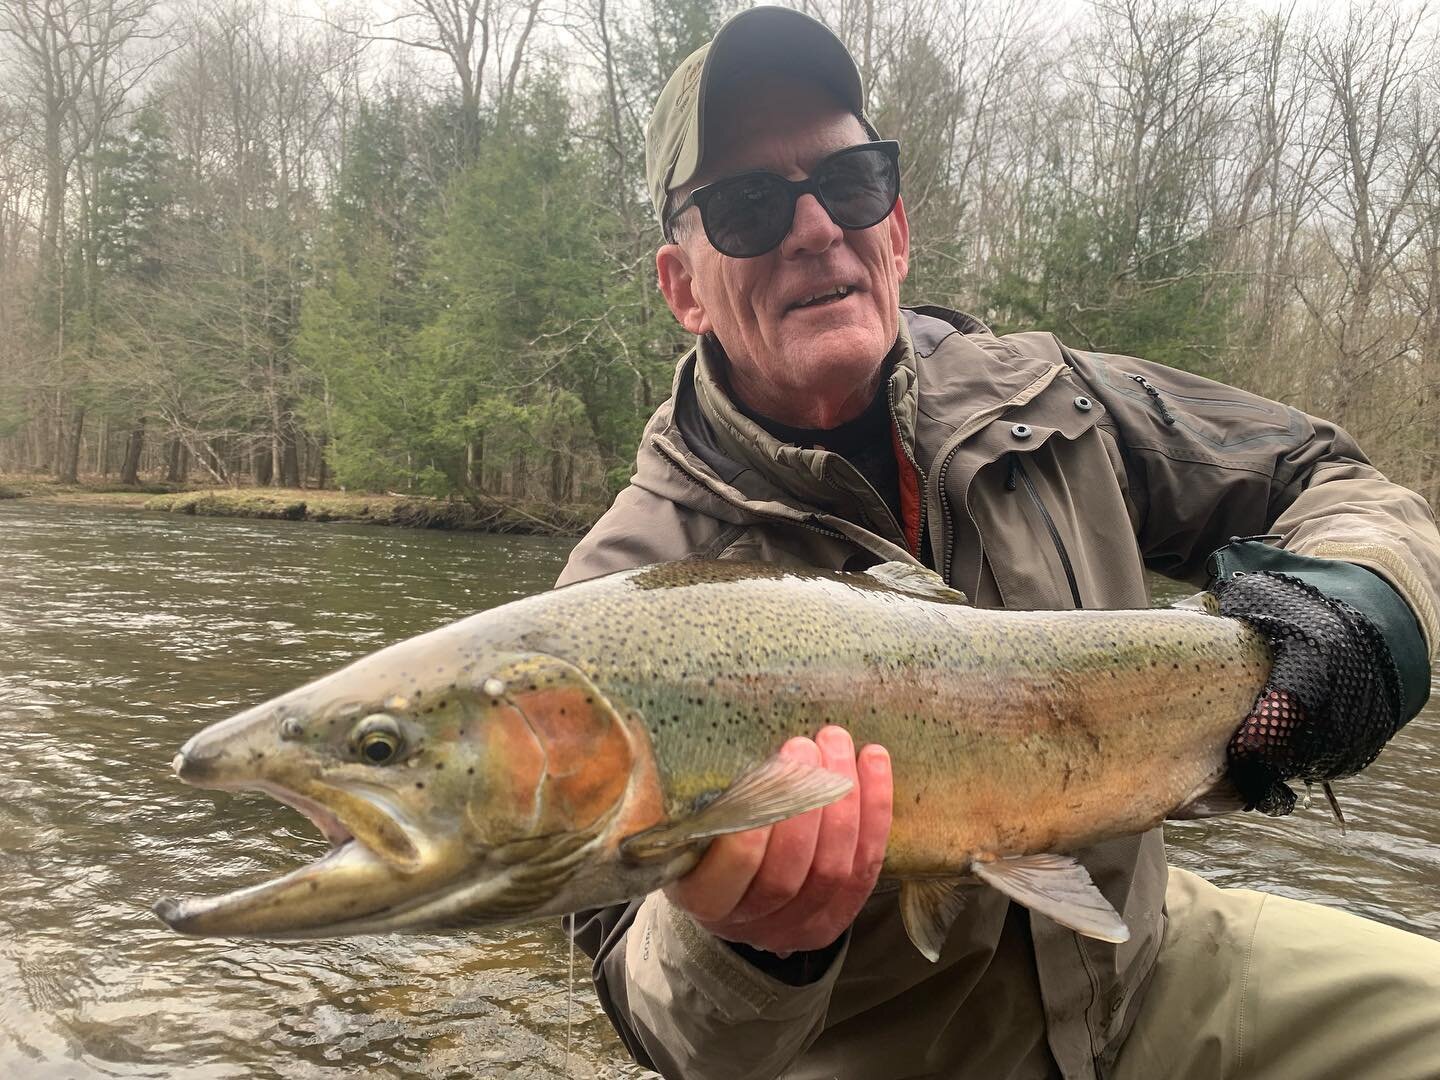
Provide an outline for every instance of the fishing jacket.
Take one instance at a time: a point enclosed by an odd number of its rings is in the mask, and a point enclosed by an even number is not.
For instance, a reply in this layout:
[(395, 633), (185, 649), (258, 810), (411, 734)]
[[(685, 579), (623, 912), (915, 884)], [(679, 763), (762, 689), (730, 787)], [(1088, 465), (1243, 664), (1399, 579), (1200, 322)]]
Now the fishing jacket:
[[(638, 565), (687, 558), (725, 558), (853, 570), (889, 560), (924, 560), (979, 606), (1027, 609), (1148, 607), (1146, 568), (1201, 587), (1210, 554), (1234, 537), (1275, 532), (1289, 551), (1361, 564), (1386, 578), (1415, 612), (1433, 660), (1440, 637), (1440, 536), (1423, 499), (1383, 478), (1343, 429), (1285, 406), (1198, 376), (1131, 357), (1071, 350), (1047, 332), (995, 336), (972, 317), (938, 308), (905, 309), (886, 384), (900, 478), (900, 518), (849, 462), (828, 450), (783, 444), (738, 410), (724, 388), (720, 356), (705, 338), (679, 363), (671, 398), (657, 410), (642, 438), (633, 480), (570, 556), (561, 585)], [(977, 884), (935, 964), (907, 942), (893, 886), (877, 888), (826, 971), (799, 987), (774, 978), (701, 929), (661, 894), (582, 915), (576, 939), (591, 956), (599, 999), (635, 1059), (671, 1078), (1028, 1077), (1103, 1078), (1133, 1022), (1164, 934), (1167, 868), (1159, 829), (1075, 853), (1132, 932), (1119, 946), (1081, 937)]]

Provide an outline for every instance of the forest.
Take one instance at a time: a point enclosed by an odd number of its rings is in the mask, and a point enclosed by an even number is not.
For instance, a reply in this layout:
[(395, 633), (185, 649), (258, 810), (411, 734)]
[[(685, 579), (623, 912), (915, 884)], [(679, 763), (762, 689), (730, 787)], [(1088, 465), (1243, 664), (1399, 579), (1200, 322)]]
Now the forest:
[[(0, 473), (221, 485), (268, 485), (603, 504), (627, 479), (640, 432), (689, 344), (655, 289), (653, 255), (661, 237), (643, 185), (643, 125), (666, 76), (736, 8), (726, 0), (394, 0), (384, 9), (221, 0), (0, 0)], [(1418, 3), (1261, 6), (1225, 0), (1095, 0), (1061, 10), (1035, 0), (822, 0), (800, 4), (846, 39), (861, 66), (876, 128), (899, 142), (914, 251), (904, 301), (959, 307), (1000, 331), (1047, 328), (1074, 347), (1140, 355), (1242, 385), (1342, 423), (1390, 477), (1440, 501), (1440, 36), (1435, 15)]]

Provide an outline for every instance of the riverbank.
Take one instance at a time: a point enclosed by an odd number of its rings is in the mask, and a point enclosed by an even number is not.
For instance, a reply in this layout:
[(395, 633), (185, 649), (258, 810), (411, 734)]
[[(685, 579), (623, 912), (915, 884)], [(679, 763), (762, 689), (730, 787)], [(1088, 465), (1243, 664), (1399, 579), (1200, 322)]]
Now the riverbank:
[(463, 501), (383, 493), (344, 492), (310, 489), (242, 488), (197, 488), (177, 490), (172, 486), (151, 484), (131, 487), (99, 481), (63, 484), (48, 477), (0, 476), (0, 499), (25, 498), (53, 503), (210, 516), (357, 523), (398, 527), (559, 536), (582, 534), (604, 509), (601, 505), (566, 506), (482, 497), (478, 505)]

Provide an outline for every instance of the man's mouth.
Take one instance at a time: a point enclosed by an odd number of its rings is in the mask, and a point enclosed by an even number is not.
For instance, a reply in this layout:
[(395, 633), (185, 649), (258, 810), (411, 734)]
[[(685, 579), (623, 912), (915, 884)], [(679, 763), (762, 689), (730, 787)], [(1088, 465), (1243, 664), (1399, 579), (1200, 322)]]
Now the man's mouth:
[(797, 301), (791, 305), (791, 310), (829, 305), (841, 302), (855, 291), (855, 287), (848, 285), (839, 285), (827, 290), (811, 294)]

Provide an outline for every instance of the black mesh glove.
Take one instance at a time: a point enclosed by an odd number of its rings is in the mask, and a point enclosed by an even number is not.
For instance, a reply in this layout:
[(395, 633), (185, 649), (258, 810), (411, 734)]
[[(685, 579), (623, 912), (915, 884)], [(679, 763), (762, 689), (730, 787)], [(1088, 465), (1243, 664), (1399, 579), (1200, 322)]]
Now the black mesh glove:
[[(1275, 658), (1271, 675), (1256, 704), (1229, 744), (1230, 778), (1250, 807), (1272, 815), (1288, 814), (1294, 807), (1295, 795), (1285, 780), (1322, 782), (1352, 775), (1373, 761), (1388, 740), (1415, 714), (1428, 695), (1429, 664), (1419, 627), (1406, 605), (1382, 578), (1354, 564), (1298, 556), (1251, 541), (1239, 541), (1213, 556), (1216, 577), (1211, 586), (1223, 615), (1246, 621), (1268, 640)], [(1410, 670), (1405, 674), (1397, 664), (1397, 652)]]

